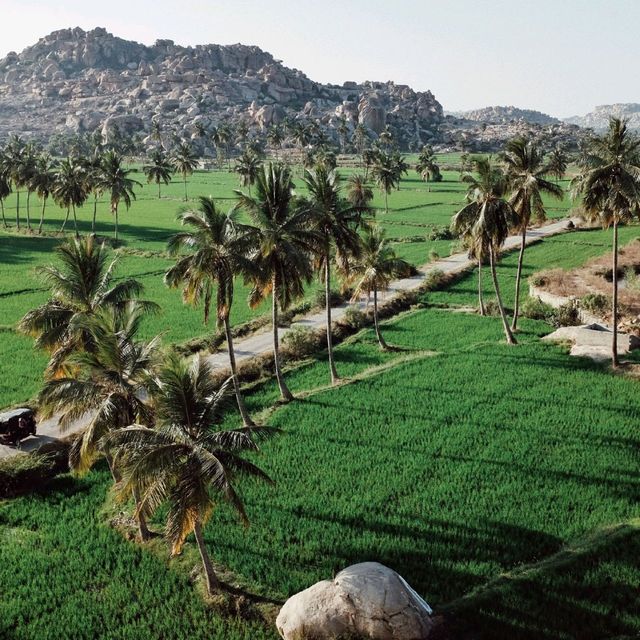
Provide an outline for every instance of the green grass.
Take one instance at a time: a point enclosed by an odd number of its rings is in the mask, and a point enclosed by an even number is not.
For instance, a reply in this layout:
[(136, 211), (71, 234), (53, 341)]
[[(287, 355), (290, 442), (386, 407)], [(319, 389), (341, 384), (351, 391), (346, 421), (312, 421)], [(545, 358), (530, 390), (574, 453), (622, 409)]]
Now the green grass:
[[(437, 609), (479, 638), (532, 639), (596, 638), (639, 634), (640, 536), (637, 524), (640, 483), (637, 476), (640, 411), (637, 381), (610, 374), (605, 366), (567, 355), (564, 349), (538, 341), (551, 328), (543, 323), (523, 320), (517, 348), (505, 345), (499, 320), (431, 308), (411, 311), (382, 326), (387, 340), (403, 350), (380, 353), (371, 330), (365, 330), (336, 349), (339, 372), (352, 383), (328, 390), (328, 368), (322, 355), (286, 374), (299, 400), (268, 415), (269, 423), (282, 429), (284, 435), (266, 444), (257, 461), (277, 481), (276, 487), (241, 485), (253, 526), (244, 533), (227, 507), (218, 508), (204, 534), (216, 560), (259, 591), (281, 599), (354, 562), (375, 559), (396, 569)], [(199, 638), (209, 628), (223, 637), (275, 637), (274, 631), (219, 620), (201, 605), (184, 577), (98, 523), (95, 514), (103, 502), (109, 478), (99, 472), (78, 483), (62, 480), (57, 493), (19, 498), (0, 507), (6, 544), (0, 545), (0, 582), (8, 596), (0, 605), (0, 620), (20, 638), (47, 637), (55, 620), (69, 621), (69, 633), (88, 638), (99, 623), (116, 637), (187, 637)], [(527, 249), (527, 274), (551, 263), (570, 267), (608, 249), (608, 234), (597, 231), (566, 234)], [(427, 302), (456, 305), (474, 303), (474, 273), (447, 290), (426, 295)], [(256, 415), (272, 406), (278, 390), (271, 381), (256, 388), (246, 401)], [(513, 256), (499, 266), (499, 276), (508, 297)], [(638, 233), (630, 227), (622, 232), (626, 242)], [(53, 564), (43, 580), (45, 558)]]

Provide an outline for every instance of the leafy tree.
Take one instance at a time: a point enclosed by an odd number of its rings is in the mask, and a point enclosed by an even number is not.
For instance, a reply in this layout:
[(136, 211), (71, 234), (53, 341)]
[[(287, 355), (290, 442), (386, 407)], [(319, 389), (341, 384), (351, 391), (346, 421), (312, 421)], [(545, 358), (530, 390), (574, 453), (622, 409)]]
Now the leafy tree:
[[(35, 338), (35, 346), (51, 353), (51, 357), (45, 373), (47, 377), (54, 377), (70, 373), (65, 364), (66, 358), (75, 351), (92, 349), (90, 336), (80, 329), (85, 318), (96, 315), (100, 310), (109, 308), (122, 309), (139, 296), (143, 288), (140, 282), (132, 278), (127, 278), (114, 283), (114, 273), (118, 260), (117, 256), (109, 261), (104, 244), (98, 244), (93, 236), (62, 243), (55, 249), (61, 265), (40, 266), (35, 270), (41, 279), (51, 290), (51, 297), (43, 304), (29, 312), (20, 320), (18, 327), (20, 331)], [(138, 302), (150, 312), (157, 308), (154, 304), (147, 302)]]
[(247, 270), (242, 239), (234, 214), (224, 214), (217, 209), (211, 197), (201, 197), (198, 209), (180, 214), (179, 219), (182, 225), (190, 228), (171, 237), (168, 244), (169, 253), (176, 256), (181, 249), (192, 250), (186, 255), (178, 257), (176, 264), (167, 271), (164, 280), (169, 287), (183, 286), (183, 299), (194, 306), (203, 301), (205, 325), (207, 324), (215, 289), (217, 326), (224, 329), (226, 338), (233, 383), (240, 413), (245, 427), (253, 424), (242, 397), (237, 371), (230, 321), (230, 313), (233, 302), (234, 288), (234, 276)]
[(383, 337), (380, 329), (378, 315), (378, 293), (387, 290), (391, 281), (395, 278), (410, 274), (411, 265), (397, 256), (385, 237), (385, 231), (377, 225), (370, 225), (364, 229), (361, 248), (359, 255), (349, 266), (349, 271), (343, 274), (345, 281), (354, 285), (354, 292), (352, 301), (356, 301), (363, 295), (367, 295), (367, 304), (373, 292), (373, 311), (375, 332), (381, 349), (387, 350), (388, 346)]
[(501, 248), (509, 234), (509, 229), (518, 222), (512, 207), (504, 198), (507, 187), (506, 177), (501, 169), (493, 164), (490, 158), (476, 157), (471, 160), (478, 175), (464, 174), (463, 181), (468, 184), (467, 198), (468, 203), (452, 217), (452, 228), (459, 236), (470, 239), (472, 255), (483, 261), (488, 256), (493, 284), (507, 342), (512, 345), (517, 343), (510, 328), (502, 302), (496, 271), (496, 262)]
[[(60, 429), (66, 429), (75, 421), (87, 419), (87, 426), (71, 447), (69, 458), (70, 467), (78, 473), (86, 473), (101, 456), (101, 441), (110, 432), (135, 424), (152, 424), (153, 412), (144, 399), (158, 361), (159, 337), (147, 342), (137, 340), (136, 335), (145, 310), (136, 303), (132, 302), (122, 309), (103, 309), (93, 316), (76, 319), (77, 329), (90, 335), (93, 348), (89, 351), (77, 352), (68, 359), (75, 373), (71, 376), (51, 379), (46, 382), (39, 396), (39, 413), (45, 419), (59, 413)], [(137, 506), (136, 512), (140, 536), (143, 541), (149, 538), (144, 506), (140, 501), (138, 493), (133, 491)], [(121, 481), (120, 474), (112, 459), (106, 455), (115, 482)]]
[(193, 174), (193, 172), (197, 166), (197, 157), (191, 145), (186, 142), (181, 142), (174, 151), (171, 157), (171, 162), (176, 172), (180, 173), (182, 175), (184, 187), (185, 201), (188, 201), (187, 185), (187, 177)]
[(61, 161), (55, 174), (52, 194), (58, 205), (66, 209), (66, 214), (60, 231), (64, 232), (65, 227), (68, 220), (70, 211), (73, 211), (74, 230), (77, 238), (79, 235), (77, 223), (76, 207), (82, 206), (87, 199), (86, 180), (86, 172), (83, 164), (78, 158), (70, 157)]
[(157, 185), (158, 191), (158, 199), (161, 199), (161, 184), (168, 185), (171, 181), (173, 167), (166, 153), (161, 149), (155, 149), (151, 154), (150, 163), (143, 166), (143, 171), (147, 179), (148, 184), (153, 182)]
[(356, 231), (363, 209), (354, 206), (342, 197), (339, 174), (334, 170), (328, 170), (324, 165), (312, 170), (306, 171), (304, 181), (309, 193), (309, 204), (314, 216), (314, 223), (322, 240), (320, 252), (317, 254), (316, 267), (319, 273), (324, 276), (327, 344), (331, 382), (336, 383), (339, 377), (336, 368), (333, 351), (331, 311), (331, 274), (332, 252), (335, 252), (336, 261), (344, 271), (348, 271), (349, 260), (353, 257), (357, 257), (360, 251), (360, 239)]
[(612, 366), (616, 368), (619, 364), (617, 343), (618, 331), (618, 229), (620, 225), (640, 216), (640, 138), (629, 131), (627, 121), (616, 118), (610, 118), (608, 133), (593, 139), (580, 165), (580, 174), (571, 182), (574, 195), (582, 197), (582, 207), (587, 217), (602, 224), (603, 228), (613, 228), (612, 265)]
[(269, 295), (272, 299), (272, 321), (275, 371), (282, 398), (286, 401), (292, 401), (293, 397), (285, 382), (280, 365), (278, 326), (279, 309), (286, 310), (293, 300), (303, 295), (305, 282), (310, 282), (313, 272), (310, 256), (316, 254), (320, 245), (320, 238), (313, 228), (314, 214), (309, 208), (297, 206), (293, 198), (291, 177), (289, 169), (281, 165), (269, 163), (262, 168), (257, 177), (255, 195), (251, 197), (236, 190), (238, 206), (246, 211), (250, 217), (252, 224), (246, 235), (249, 248), (248, 257), (253, 267), (251, 278), (253, 286), (249, 299), (250, 306), (255, 307)]
[(56, 174), (56, 162), (48, 153), (44, 152), (37, 157), (29, 186), (37, 195), (42, 201), (41, 214), (37, 232), (41, 235), (43, 226), (46, 206), (48, 198), (52, 195), (55, 186)]
[(240, 177), (240, 186), (248, 188), (249, 197), (251, 194), (251, 186), (253, 185), (260, 170), (261, 162), (258, 156), (254, 153), (246, 149), (245, 149), (237, 160), (236, 159), (235, 171)]
[(211, 516), (218, 500), (226, 501), (239, 515), (244, 525), (249, 524), (245, 508), (234, 482), (237, 475), (244, 475), (271, 483), (269, 476), (242, 456), (243, 451), (257, 451), (257, 440), (272, 434), (275, 430), (264, 427), (247, 427), (231, 430), (220, 430), (229, 383), (218, 389), (214, 386), (212, 369), (203, 358), (196, 358), (192, 363), (173, 357), (166, 360), (157, 377), (158, 383), (151, 389), (157, 418), (154, 429), (139, 425), (110, 431), (104, 441), (104, 448), (113, 458), (115, 467), (122, 473), (122, 481), (116, 488), (122, 498), (139, 495), (141, 500), (138, 512), (153, 513), (163, 504), (168, 505), (165, 528), (166, 536), (172, 545), (172, 555), (179, 555), (188, 535), (194, 533), (203, 566), (207, 592), (212, 595), (219, 587), (219, 583), (204, 540), (203, 528)]
[(135, 186), (142, 187), (141, 183), (136, 180), (129, 177), (133, 170), (123, 168), (122, 158), (116, 151), (108, 151), (103, 155), (102, 167), (97, 185), (101, 190), (109, 194), (110, 206), (115, 221), (114, 236), (115, 241), (118, 242), (118, 212), (120, 202), (124, 202), (126, 209), (130, 208), (132, 201), (136, 199), (134, 190)]
[(521, 243), (516, 274), (516, 283), (514, 309), (511, 327), (512, 331), (516, 331), (519, 313), (520, 299), (520, 288), (523, 260), (526, 244), (526, 235), (533, 215), (538, 224), (546, 220), (546, 212), (542, 196), (547, 195), (561, 200), (564, 192), (559, 186), (547, 180), (546, 176), (550, 172), (550, 168), (544, 161), (543, 151), (531, 140), (521, 137), (517, 137), (507, 142), (503, 156), (503, 160), (505, 164), (508, 187), (511, 194), (509, 201), (516, 215), (516, 222), (515, 229), (521, 236)]

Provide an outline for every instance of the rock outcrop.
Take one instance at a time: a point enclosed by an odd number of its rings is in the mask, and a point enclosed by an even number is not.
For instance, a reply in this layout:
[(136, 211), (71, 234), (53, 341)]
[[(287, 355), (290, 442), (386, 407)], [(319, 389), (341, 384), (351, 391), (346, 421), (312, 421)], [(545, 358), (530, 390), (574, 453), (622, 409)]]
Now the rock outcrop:
[(394, 571), (376, 562), (366, 562), (351, 566), (338, 573), (334, 579), (320, 582), (290, 598), (281, 609), (276, 621), (278, 631), (284, 640), (299, 640), (307, 637), (316, 640), (331, 640), (342, 637), (353, 637), (375, 640), (423, 640), (428, 638), (433, 627), (431, 607)]
[(408, 87), (388, 82), (345, 83), (341, 86), (316, 83), (300, 71), (288, 68), (259, 47), (240, 45), (208, 45), (185, 47), (168, 40), (159, 40), (151, 47), (118, 38), (101, 28), (86, 31), (76, 28), (53, 32), (19, 54), (12, 52), (0, 61), (0, 139), (12, 133), (44, 138), (56, 133), (93, 131), (98, 127), (109, 132), (120, 117), (129, 134), (138, 130), (141, 139), (149, 137), (153, 119), (161, 122), (167, 136), (192, 137), (196, 117), (205, 125), (223, 121), (265, 128), (284, 119), (311, 118), (337, 141), (336, 126), (344, 115), (350, 132), (359, 121), (368, 127), (373, 137), (388, 124), (393, 125), (397, 141), (404, 146), (421, 144), (433, 138), (443, 117), (442, 107), (430, 92), (416, 92)]
[(559, 124), (560, 120), (538, 111), (518, 108), (513, 106), (493, 106), (480, 109), (463, 112), (458, 112), (451, 114), (464, 119), (489, 124), (506, 124), (520, 121), (532, 124), (544, 125)]
[(640, 130), (640, 104), (636, 103), (617, 103), (619, 104), (603, 105), (597, 106), (593, 111), (583, 116), (575, 116), (564, 119), (565, 122), (583, 127), (591, 128), (598, 132), (604, 131), (608, 127), (609, 119), (612, 116), (628, 119), (630, 129)]

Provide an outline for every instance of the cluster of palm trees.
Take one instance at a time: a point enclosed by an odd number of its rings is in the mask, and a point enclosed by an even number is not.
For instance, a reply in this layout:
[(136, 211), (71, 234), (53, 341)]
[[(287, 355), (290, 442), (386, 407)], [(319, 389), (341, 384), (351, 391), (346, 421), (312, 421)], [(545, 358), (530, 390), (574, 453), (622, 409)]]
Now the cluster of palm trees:
[(97, 149), (91, 157), (70, 157), (57, 161), (34, 144), (14, 135), (0, 151), (0, 206), (4, 228), (8, 228), (4, 205), (6, 197), (16, 191), (16, 228), (20, 230), (20, 192), (26, 192), (26, 227), (31, 231), (30, 200), (34, 192), (42, 202), (38, 232), (42, 232), (47, 201), (51, 198), (66, 211), (60, 231), (63, 232), (72, 212), (75, 234), (79, 235), (77, 223), (77, 208), (83, 206), (92, 194), (94, 201), (92, 231), (95, 232), (97, 200), (102, 195), (107, 194), (114, 219), (114, 235), (118, 239), (118, 213), (121, 202), (128, 209), (135, 198), (134, 187), (140, 184), (129, 176), (132, 171), (124, 168), (122, 157), (114, 150), (101, 151)]
[[(508, 142), (497, 163), (487, 157), (471, 157), (468, 161), (476, 171), (463, 174), (462, 179), (468, 186), (467, 203), (452, 219), (452, 229), (467, 245), (470, 255), (478, 262), (478, 291), (480, 312), (484, 314), (485, 307), (482, 297), (482, 265), (488, 261), (507, 343), (516, 344), (515, 333), (519, 315), (521, 279), (528, 230), (532, 222), (542, 222), (547, 218), (543, 196), (561, 199), (564, 193), (558, 183), (547, 179), (550, 174), (558, 181), (565, 175), (569, 160), (563, 149), (556, 147), (547, 158), (534, 141), (518, 137)], [(577, 160), (578, 172), (571, 182), (572, 195), (581, 200), (582, 212), (588, 220), (600, 222), (603, 228), (613, 228), (612, 265), (612, 364), (615, 368), (619, 363), (617, 345), (618, 323), (618, 227), (640, 217), (640, 138), (630, 132), (624, 120), (611, 118), (608, 133), (590, 140)], [(521, 241), (517, 266), (514, 307), (511, 323), (507, 319), (496, 274), (496, 263), (500, 250), (509, 234), (514, 231), (520, 235)]]

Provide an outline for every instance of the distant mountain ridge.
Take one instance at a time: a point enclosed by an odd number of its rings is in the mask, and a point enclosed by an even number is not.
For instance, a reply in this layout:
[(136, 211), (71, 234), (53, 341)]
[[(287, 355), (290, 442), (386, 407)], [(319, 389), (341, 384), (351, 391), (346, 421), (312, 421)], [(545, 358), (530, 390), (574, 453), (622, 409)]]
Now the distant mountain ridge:
[(461, 118), (478, 122), (483, 122), (489, 124), (508, 124), (515, 121), (523, 121), (532, 124), (547, 125), (554, 124), (558, 124), (560, 120), (539, 111), (518, 108), (513, 106), (490, 106), (483, 108), (460, 112), (452, 112), (451, 115)]
[(591, 128), (597, 131), (602, 131), (606, 129), (611, 116), (624, 118), (628, 119), (630, 128), (636, 130), (640, 130), (640, 103), (617, 103), (615, 104), (596, 106), (593, 111), (583, 116), (574, 116), (562, 119), (564, 122), (587, 128)]

